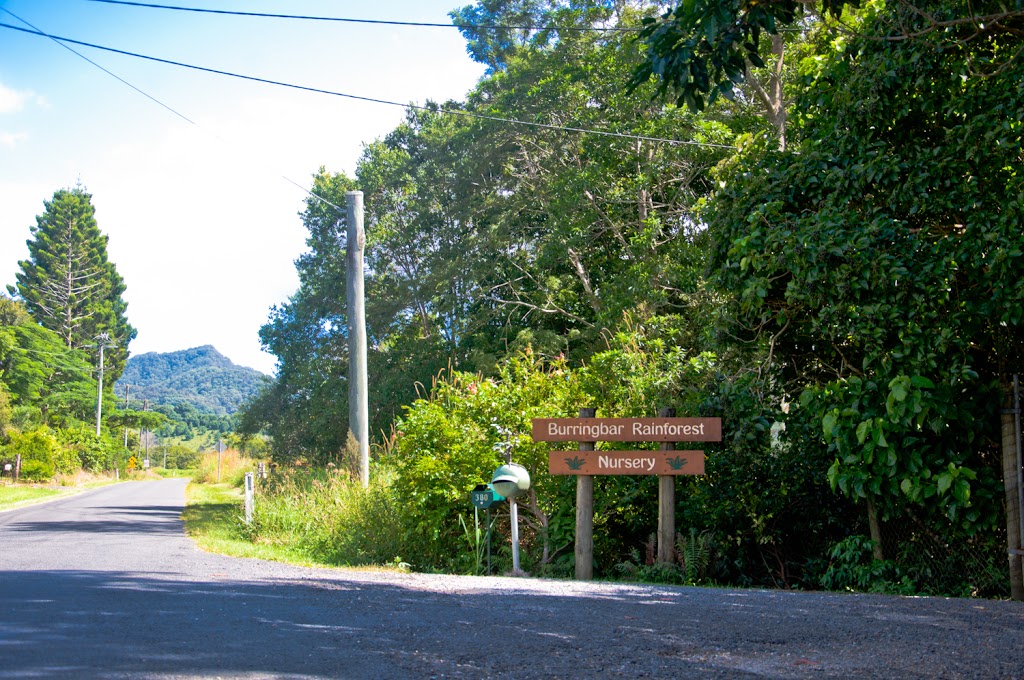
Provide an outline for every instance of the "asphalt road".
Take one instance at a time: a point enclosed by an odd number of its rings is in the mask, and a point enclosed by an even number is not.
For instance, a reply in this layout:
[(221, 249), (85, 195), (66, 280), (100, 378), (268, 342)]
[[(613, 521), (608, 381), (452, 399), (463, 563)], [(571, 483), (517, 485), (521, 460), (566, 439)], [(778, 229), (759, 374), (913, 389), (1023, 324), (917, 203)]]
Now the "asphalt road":
[(184, 480), (122, 483), (65, 499), (0, 514), (0, 678), (441, 678), (761, 677), (1024, 678), (1024, 604), (1010, 602), (716, 589), (649, 587), (527, 579), (372, 573), (300, 568), (202, 553), (182, 533)]

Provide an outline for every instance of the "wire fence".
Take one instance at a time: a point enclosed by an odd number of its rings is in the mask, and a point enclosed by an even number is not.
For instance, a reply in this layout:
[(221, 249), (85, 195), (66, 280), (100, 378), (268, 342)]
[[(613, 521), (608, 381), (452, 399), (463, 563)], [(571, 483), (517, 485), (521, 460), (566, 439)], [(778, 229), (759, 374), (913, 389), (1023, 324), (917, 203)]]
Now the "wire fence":
[(882, 523), (882, 547), (886, 558), (895, 564), (902, 578), (920, 594), (981, 597), (1005, 597), (1009, 595), (1009, 581), (1005, 529), (1001, 527), (997, 530), (968, 537), (956, 529), (952, 522), (932, 519), (926, 522), (910, 513), (900, 517), (892, 518)]

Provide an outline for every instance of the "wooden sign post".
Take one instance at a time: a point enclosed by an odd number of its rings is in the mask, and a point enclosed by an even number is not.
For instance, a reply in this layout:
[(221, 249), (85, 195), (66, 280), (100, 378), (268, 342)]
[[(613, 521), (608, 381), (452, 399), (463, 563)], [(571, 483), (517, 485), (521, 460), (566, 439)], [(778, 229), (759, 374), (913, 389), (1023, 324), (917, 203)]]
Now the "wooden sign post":
[[(577, 474), (577, 505), (575, 551), (575, 572), (577, 580), (591, 580), (593, 576), (593, 492), (594, 480), (592, 474)], [(580, 410), (580, 419), (593, 418), (596, 414), (596, 409), (585, 408)], [(594, 451), (596, 445), (592, 442), (579, 442), (579, 451)]]
[[(658, 475), (659, 484), (658, 562), (671, 562), (675, 536), (675, 475), (704, 475), (704, 452), (694, 450), (675, 451), (675, 442), (721, 441), (721, 418), (675, 418), (673, 409), (660, 409), (658, 418), (621, 418), (597, 419), (595, 409), (581, 409), (579, 419), (533, 419), (532, 424), (533, 441), (578, 441), (578, 452), (562, 450), (549, 452), (549, 473), (555, 475), (577, 475), (577, 506), (575, 551), (577, 580), (588, 580), (593, 578), (593, 476), (598, 475)], [(659, 451), (595, 451), (597, 441), (642, 442), (660, 442)]]
[[(673, 559), (673, 550), (675, 542), (675, 477), (671, 475), (659, 475), (659, 492), (657, 550), (657, 563), (671, 563)], [(666, 418), (675, 417), (675, 409), (671, 408), (659, 409), (658, 416)], [(673, 442), (662, 442), (659, 446), (660, 450), (665, 451), (674, 450), (675, 446)]]

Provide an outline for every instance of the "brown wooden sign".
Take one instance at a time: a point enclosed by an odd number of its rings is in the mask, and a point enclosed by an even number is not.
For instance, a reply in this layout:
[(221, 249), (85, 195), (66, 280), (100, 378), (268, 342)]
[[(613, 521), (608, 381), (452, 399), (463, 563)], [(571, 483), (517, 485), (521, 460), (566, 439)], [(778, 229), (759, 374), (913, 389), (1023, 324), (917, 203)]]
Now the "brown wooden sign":
[(534, 441), (562, 441), (585, 442), (608, 441), (637, 442), (668, 442), (721, 441), (721, 418), (582, 418), (540, 419), (532, 420), (532, 435)]
[(549, 453), (549, 472), (553, 475), (703, 475), (705, 471), (705, 457), (703, 451), (687, 450), (681, 451), (553, 451)]

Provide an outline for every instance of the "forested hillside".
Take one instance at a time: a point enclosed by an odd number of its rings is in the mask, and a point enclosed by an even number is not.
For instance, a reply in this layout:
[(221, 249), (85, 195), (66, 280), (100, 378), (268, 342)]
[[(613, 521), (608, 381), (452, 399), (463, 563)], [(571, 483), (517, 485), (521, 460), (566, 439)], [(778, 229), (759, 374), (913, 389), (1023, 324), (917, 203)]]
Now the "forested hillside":
[(124, 371), (116, 385), (116, 392), (123, 396), (127, 392), (134, 401), (146, 400), (152, 405), (188, 404), (200, 412), (223, 416), (234, 414), (244, 402), (253, 397), (266, 382), (267, 376), (251, 368), (236, 365), (210, 345), (167, 353), (148, 353), (130, 357)]

